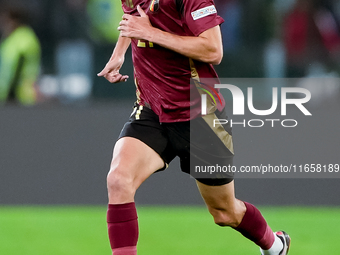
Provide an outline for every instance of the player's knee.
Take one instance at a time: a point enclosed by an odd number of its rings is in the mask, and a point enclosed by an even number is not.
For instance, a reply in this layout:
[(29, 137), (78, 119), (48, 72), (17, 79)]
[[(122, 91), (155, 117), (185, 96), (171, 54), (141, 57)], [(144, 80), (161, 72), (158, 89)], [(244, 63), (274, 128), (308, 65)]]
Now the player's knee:
[(131, 194), (135, 192), (133, 185), (133, 178), (126, 173), (120, 166), (116, 166), (118, 167), (111, 168), (110, 171), (107, 176), (107, 184), (108, 192), (112, 194), (118, 195), (119, 194), (124, 194), (131, 193)]
[(216, 210), (211, 211), (211, 213), (214, 218), (214, 223), (222, 227), (228, 226), (232, 227), (236, 227), (240, 224), (240, 220), (238, 218), (233, 212), (229, 212), (225, 210), (220, 210), (216, 209)]

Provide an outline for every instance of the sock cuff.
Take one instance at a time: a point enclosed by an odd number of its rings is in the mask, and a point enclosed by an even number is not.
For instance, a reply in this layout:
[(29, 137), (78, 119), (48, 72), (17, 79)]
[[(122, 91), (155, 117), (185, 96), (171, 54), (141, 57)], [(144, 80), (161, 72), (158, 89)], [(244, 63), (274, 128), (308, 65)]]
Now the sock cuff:
[(129, 246), (127, 247), (117, 248), (112, 250), (113, 254), (114, 255), (136, 255), (137, 253), (137, 247), (135, 246)]
[(261, 244), (261, 248), (264, 250), (269, 250), (273, 245), (274, 244), (276, 235), (273, 232), (269, 226), (268, 224), (265, 233), (263, 237), (259, 242), (258, 240), (258, 244)]
[(119, 204), (110, 204), (108, 205), (107, 218), (107, 222), (110, 223), (117, 223), (135, 220), (138, 218), (135, 204), (136, 203), (132, 202), (131, 203)]

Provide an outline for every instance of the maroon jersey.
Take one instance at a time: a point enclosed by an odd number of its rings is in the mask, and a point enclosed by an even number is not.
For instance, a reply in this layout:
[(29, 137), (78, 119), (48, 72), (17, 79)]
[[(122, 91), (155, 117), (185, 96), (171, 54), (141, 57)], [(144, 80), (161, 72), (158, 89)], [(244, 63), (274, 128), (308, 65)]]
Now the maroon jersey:
[[(197, 91), (197, 96), (198, 100), (190, 100), (190, 79), (213, 78), (218, 79), (217, 75), (212, 65), (198, 61), (193, 60), (189, 58), (148, 41), (138, 40), (132, 39), (132, 53), (134, 68), (134, 72), (137, 89), (138, 104), (149, 107), (159, 116), (160, 122), (170, 122), (187, 121), (197, 116), (200, 111), (199, 93)], [(178, 6), (177, 0), (122, 0), (123, 11), (127, 14), (138, 16), (137, 5), (140, 5), (149, 17), (151, 24), (155, 27), (167, 32), (181, 36), (198, 36), (203, 32), (222, 23), (223, 19), (217, 15), (213, 0), (183, 0), (183, 6)], [(224, 102), (221, 95), (222, 100), (217, 106), (218, 110), (224, 108)]]

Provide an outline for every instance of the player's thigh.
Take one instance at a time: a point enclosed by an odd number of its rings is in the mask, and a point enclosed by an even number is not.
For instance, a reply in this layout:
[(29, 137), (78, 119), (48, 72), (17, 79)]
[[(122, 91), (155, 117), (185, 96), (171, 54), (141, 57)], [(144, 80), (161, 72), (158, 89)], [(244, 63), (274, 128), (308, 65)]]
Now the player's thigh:
[(151, 174), (160, 169), (164, 167), (164, 162), (162, 158), (153, 149), (143, 142), (135, 138), (131, 137), (121, 137), (117, 142), (114, 148), (112, 161), (111, 164), (109, 176), (108, 178), (120, 178), (130, 182), (133, 188), (137, 189)]

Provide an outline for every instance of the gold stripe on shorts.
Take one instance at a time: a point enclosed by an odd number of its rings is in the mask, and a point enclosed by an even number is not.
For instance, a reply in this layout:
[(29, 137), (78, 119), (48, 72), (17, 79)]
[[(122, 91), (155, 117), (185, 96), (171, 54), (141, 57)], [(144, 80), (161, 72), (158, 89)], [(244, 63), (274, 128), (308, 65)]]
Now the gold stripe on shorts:
[(233, 155), (234, 153), (234, 149), (233, 144), (232, 135), (229, 134), (220, 123), (216, 123), (214, 126), (214, 120), (219, 118), (214, 114), (207, 114), (209, 115), (201, 116), (213, 131), (219, 138), (222, 142), (228, 149)]
[(143, 107), (144, 106), (140, 105), (136, 113), (135, 119), (138, 120), (140, 119), (140, 116), (142, 112), (143, 108)]

